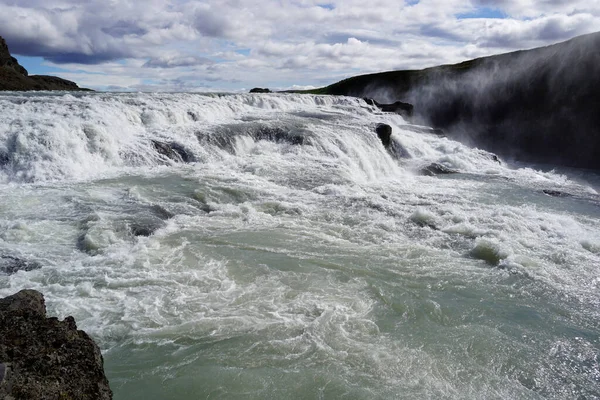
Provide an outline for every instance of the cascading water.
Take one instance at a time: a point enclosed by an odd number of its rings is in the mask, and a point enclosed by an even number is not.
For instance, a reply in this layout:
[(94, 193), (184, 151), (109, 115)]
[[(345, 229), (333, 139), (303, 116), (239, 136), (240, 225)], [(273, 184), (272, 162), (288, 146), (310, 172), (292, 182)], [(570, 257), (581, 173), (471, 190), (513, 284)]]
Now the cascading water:
[[(596, 176), (582, 170), (561, 174), (499, 163), (491, 154), (439, 136), (427, 128), (408, 124), (399, 115), (385, 114), (355, 98), (300, 95), (78, 94), (11, 93), (0, 95), (0, 293), (1, 297), (28, 287), (44, 292), (50, 315), (72, 316), (103, 348), (106, 369), (116, 399), (279, 398), (599, 398), (600, 215)], [(379, 122), (393, 126), (392, 146), (386, 150), (374, 131)], [(458, 173), (434, 176), (419, 176), (419, 171), (433, 163)], [(2, 260), (26, 260), (31, 267), (17, 272), (2, 269)]]

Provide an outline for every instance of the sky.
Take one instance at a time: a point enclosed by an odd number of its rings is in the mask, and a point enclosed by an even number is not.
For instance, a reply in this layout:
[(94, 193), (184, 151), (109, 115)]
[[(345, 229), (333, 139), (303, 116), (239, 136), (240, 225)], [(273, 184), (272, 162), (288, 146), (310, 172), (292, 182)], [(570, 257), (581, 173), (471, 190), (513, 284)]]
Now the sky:
[(359, 74), (402, 69), (418, 69), (516, 50), (544, 46), (600, 30), (600, 0), (252, 0), (0, 0), (0, 35), (6, 39), (11, 52), (31, 74), (50, 74), (77, 82), (81, 86), (98, 90), (129, 91), (246, 91), (253, 87), (280, 89), (320, 87)]

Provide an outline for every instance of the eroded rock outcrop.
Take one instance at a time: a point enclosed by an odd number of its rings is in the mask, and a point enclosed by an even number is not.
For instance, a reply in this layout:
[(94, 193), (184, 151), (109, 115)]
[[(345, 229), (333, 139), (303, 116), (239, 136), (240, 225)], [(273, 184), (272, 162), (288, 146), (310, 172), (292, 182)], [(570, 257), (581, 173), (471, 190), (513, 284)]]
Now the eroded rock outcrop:
[(388, 104), (380, 103), (371, 98), (364, 98), (363, 100), (368, 104), (378, 107), (381, 111), (386, 112), (395, 113), (407, 118), (412, 116), (414, 111), (414, 107), (412, 104), (400, 101), (397, 101), (393, 103)]
[(19, 64), (17, 59), (11, 56), (7, 45), (4, 39), (0, 36), (0, 67), (12, 70), (24, 76), (28, 76), (28, 71), (23, 67)]
[(39, 400), (72, 399), (105, 400), (112, 399), (112, 393), (103, 370), (103, 359), (98, 347), (86, 333), (78, 329), (72, 316), (60, 321), (56, 318), (47, 318), (44, 298), (42, 294), (34, 290), (23, 290), (13, 295), (0, 300), (0, 399), (11, 400)]

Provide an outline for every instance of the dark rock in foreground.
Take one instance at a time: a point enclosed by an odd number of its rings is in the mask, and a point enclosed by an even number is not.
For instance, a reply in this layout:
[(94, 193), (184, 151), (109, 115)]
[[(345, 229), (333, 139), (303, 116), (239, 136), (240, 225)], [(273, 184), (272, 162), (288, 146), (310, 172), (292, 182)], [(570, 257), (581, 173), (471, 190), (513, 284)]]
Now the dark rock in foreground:
[(76, 83), (60, 78), (52, 76), (35, 75), (29, 76), (28, 71), (18, 63), (17, 59), (11, 56), (7, 45), (4, 39), (0, 36), (0, 90), (11, 91), (49, 90), (64, 90), (69, 91), (88, 90), (90, 89), (79, 88)]
[(270, 89), (266, 88), (252, 88), (249, 93), (272, 93), (272, 91)]
[(103, 359), (98, 347), (86, 333), (77, 329), (75, 321), (71, 316), (60, 322), (57, 318), (46, 318), (46, 310), (43, 295), (35, 290), (22, 290), (16, 294), (0, 300), (0, 399), (28, 400), (73, 399), (103, 400), (112, 398), (112, 393), (103, 370)]

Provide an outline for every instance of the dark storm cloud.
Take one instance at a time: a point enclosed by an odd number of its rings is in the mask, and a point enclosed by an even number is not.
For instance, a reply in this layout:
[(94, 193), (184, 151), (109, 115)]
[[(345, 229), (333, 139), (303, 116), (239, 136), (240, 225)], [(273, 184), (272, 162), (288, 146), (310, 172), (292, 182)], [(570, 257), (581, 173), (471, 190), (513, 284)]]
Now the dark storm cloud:
[(120, 20), (115, 23), (109, 26), (101, 28), (101, 31), (113, 37), (117, 38), (121, 38), (129, 35), (142, 36), (148, 33), (148, 30), (138, 25), (137, 22)]
[(215, 13), (211, 8), (198, 10), (196, 13), (194, 22), (194, 26), (202, 35), (210, 37), (226, 37), (230, 28), (230, 23), (225, 15)]
[(92, 45), (88, 46), (87, 51), (70, 51), (71, 46), (56, 46), (55, 44), (35, 39), (24, 38), (16, 35), (12, 32), (7, 33), (2, 33), (8, 43), (10, 43), (10, 50), (13, 54), (37, 57), (42, 57), (52, 62), (59, 64), (71, 63), (84, 64), (96, 64), (127, 57), (129, 53), (117, 47), (107, 46), (106, 45), (96, 48)]

